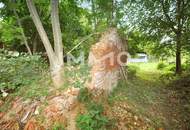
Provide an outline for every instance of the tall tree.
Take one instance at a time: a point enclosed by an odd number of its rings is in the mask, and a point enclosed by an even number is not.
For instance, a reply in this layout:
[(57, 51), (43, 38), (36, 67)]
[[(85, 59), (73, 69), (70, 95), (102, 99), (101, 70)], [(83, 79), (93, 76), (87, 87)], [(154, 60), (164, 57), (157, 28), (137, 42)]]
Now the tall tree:
[[(171, 38), (175, 43), (175, 44), (167, 44), (168, 48), (169, 49), (173, 47), (175, 45), (176, 69), (176, 74), (180, 74), (182, 70), (181, 67), (181, 53), (184, 46), (186, 45), (187, 41), (185, 41), (185, 35), (189, 28), (190, 7), (190, 1), (188, 0), (175, 0), (177, 1), (171, 0), (147, 0), (145, 1), (133, 1), (131, 5), (130, 3), (129, 10), (132, 9), (131, 14), (128, 14), (131, 20), (131, 23), (135, 23), (139, 27), (136, 29), (139, 29), (153, 38), (160, 40), (167, 36)], [(163, 46), (162, 44), (159, 45)]]
[[(183, 31), (186, 30), (185, 26), (184, 26), (186, 21), (187, 23), (187, 18), (189, 17), (186, 13), (188, 7), (189, 9), (190, 5), (190, 1), (188, 0), (178, 0), (174, 3), (169, 3), (169, 1), (165, 0), (161, 0), (162, 10), (163, 8), (163, 13), (167, 20), (171, 29), (175, 34), (176, 42), (176, 73), (181, 73), (181, 51), (183, 44), (182, 46), (183, 38)], [(174, 4), (175, 8), (175, 16), (174, 20), (172, 20), (172, 16), (169, 15), (169, 11), (172, 7)]]
[(54, 39), (54, 43), (55, 47), (54, 50), (46, 33), (39, 16), (37, 12), (36, 8), (32, 0), (26, 0), (29, 11), (31, 15), (33, 21), (41, 38), (42, 41), (47, 53), (49, 60), (50, 64), (50, 68), (52, 76), (53, 81), (56, 87), (62, 85), (63, 81), (62, 75), (63, 69), (63, 51), (62, 44), (61, 31), (59, 22), (58, 9), (58, 5), (59, 1), (57, 0), (52, 0), (51, 3), (51, 18), (53, 31)]

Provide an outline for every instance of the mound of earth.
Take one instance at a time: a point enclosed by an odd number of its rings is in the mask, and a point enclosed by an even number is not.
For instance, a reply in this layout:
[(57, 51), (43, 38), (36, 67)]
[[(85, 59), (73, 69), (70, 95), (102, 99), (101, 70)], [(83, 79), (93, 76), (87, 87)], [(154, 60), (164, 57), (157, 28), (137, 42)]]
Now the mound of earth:
[[(75, 88), (71, 88), (61, 94), (49, 97), (40, 101), (34, 100), (25, 100), (25, 101), (21, 98), (18, 97), (13, 100), (11, 104), (11, 108), (5, 113), (0, 113), (0, 129), (3, 130), (22, 130), (20, 129), (29, 130), (41, 130), (52, 129), (55, 123), (59, 122), (57, 123), (64, 125), (67, 130), (77, 130), (76, 125), (76, 116), (83, 111), (85, 111), (84, 105), (78, 102), (77, 98), (79, 90), (79, 89)], [(116, 130), (131, 130), (140, 129), (145, 130), (149, 128), (150, 126), (147, 122), (147, 121), (139, 117), (133, 113), (131, 109), (126, 103), (119, 102), (110, 107), (106, 102), (104, 106), (106, 111), (103, 113), (107, 116), (115, 119)]]

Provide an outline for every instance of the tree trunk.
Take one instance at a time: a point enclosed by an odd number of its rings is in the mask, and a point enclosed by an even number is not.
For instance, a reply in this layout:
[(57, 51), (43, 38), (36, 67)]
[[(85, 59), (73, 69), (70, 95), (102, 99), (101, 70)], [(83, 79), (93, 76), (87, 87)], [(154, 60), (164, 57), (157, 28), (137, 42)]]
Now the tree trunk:
[(55, 53), (58, 58), (59, 63), (55, 69), (54, 68), (53, 77), (54, 84), (56, 84), (56, 86), (62, 85), (63, 83), (63, 74), (62, 76), (63, 70), (63, 49), (62, 38), (60, 25), (59, 18), (59, 7), (58, 9), (59, 0), (52, 0), (51, 3), (51, 10), (52, 8), (51, 14), (51, 18), (52, 26), (54, 41), (54, 49)]
[(63, 66), (59, 66), (59, 64), (55, 69), (54, 67), (54, 71), (53, 69), (51, 73), (52, 79), (52, 80), (54, 84), (56, 87), (61, 87), (59, 86), (63, 85), (64, 80), (63, 82), (63, 76), (64, 70)]
[(17, 21), (18, 24), (21, 29), (21, 33), (24, 44), (26, 47), (29, 54), (32, 55), (32, 53), (27, 41), (27, 39), (24, 33), (24, 31), (19, 17), (14, 7), (13, 10), (13, 11), (16, 17)]
[(181, 33), (178, 33), (176, 37), (176, 74), (181, 74), (182, 71), (181, 66)]
[(182, 71), (181, 66), (181, 42), (182, 38), (181, 40), (182, 34), (182, 24), (181, 19), (182, 21), (181, 6), (181, 0), (177, 0), (177, 7), (176, 11), (177, 13), (176, 17), (177, 23), (176, 40), (176, 74), (181, 74)]
[(53, 69), (57, 66), (58, 62), (58, 59), (55, 54), (49, 40), (47, 35), (44, 29), (39, 17), (34, 4), (32, 0), (26, 0), (28, 8), (29, 8), (29, 11), (34, 23), (39, 34), (42, 40), (44, 46), (46, 50), (49, 60), (50, 64), (50, 68)]
[(55, 86), (58, 87), (62, 85), (63, 83), (62, 77), (63, 67), (63, 51), (61, 35), (60, 25), (58, 19), (59, 21), (58, 12), (58, 0), (52, 0), (52, 23), (54, 36), (55, 52), (54, 52), (47, 35), (44, 29), (37, 12), (33, 2), (32, 0), (26, 0), (28, 8), (34, 23), (41, 38), (44, 46), (46, 50), (50, 63), (50, 67), (52, 79)]
[(63, 65), (63, 48), (62, 39), (60, 26), (58, 8), (58, 4), (59, 0), (52, 0), (51, 3), (51, 9), (52, 7), (51, 15), (51, 19), (53, 32), (54, 42), (54, 47), (55, 53), (58, 58), (60, 65)]

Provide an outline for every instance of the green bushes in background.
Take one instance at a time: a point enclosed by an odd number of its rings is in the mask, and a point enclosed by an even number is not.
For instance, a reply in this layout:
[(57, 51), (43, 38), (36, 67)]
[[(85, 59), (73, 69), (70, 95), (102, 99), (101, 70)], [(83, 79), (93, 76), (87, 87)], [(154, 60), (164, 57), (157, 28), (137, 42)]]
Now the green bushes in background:
[(158, 70), (162, 70), (163, 69), (167, 66), (164, 62), (160, 62), (159, 64), (158, 62), (157, 68)]
[(137, 71), (139, 71), (139, 67), (138, 67), (134, 65), (128, 65), (127, 68), (127, 72), (128, 78), (132, 79), (133, 78), (136, 76)]
[(28, 85), (35, 81), (38, 81), (44, 71), (47, 71), (47, 65), (41, 56), (36, 54), (32, 56), (30, 56), (25, 53), (21, 53), (3, 50), (0, 50), (0, 89), (7, 90), (7, 91), (11, 90), (15, 90), (20, 88), (20, 87)]

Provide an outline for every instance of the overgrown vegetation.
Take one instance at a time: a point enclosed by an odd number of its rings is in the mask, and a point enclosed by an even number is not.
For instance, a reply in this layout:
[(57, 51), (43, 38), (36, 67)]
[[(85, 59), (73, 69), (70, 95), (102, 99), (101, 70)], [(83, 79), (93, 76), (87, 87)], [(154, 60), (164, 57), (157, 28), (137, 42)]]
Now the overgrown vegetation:
[(47, 64), (40, 55), (35, 54), (37, 55), (30, 56), (25, 53), (21, 53), (3, 50), (0, 50), (0, 71), (1, 75), (0, 80), (0, 89), (2, 89), (8, 92), (14, 91), (18, 91), (21, 87), (30, 85), (38, 82), (41, 78), (44, 73), (47, 72)]
[(78, 115), (76, 120), (77, 124), (77, 127), (81, 130), (105, 130), (111, 127), (113, 127), (114, 124), (110, 124), (110, 120), (103, 114), (105, 110), (104, 109), (102, 104), (101, 103), (103, 102), (98, 102), (93, 100), (92, 95), (88, 90), (87, 88), (82, 88), (79, 93), (78, 98), (78, 100), (82, 103), (84, 103), (87, 110), (87, 112)]
[[(172, 74), (172, 79), (168, 80), (165, 74), (160, 80), (161, 75), (169, 71), (161, 70), (157, 70), (158, 63), (147, 63), (149, 64), (141, 63), (136, 63), (132, 65), (139, 65), (139, 71), (137, 71), (136, 77), (132, 79), (129, 79), (127, 83), (122, 81), (119, 82), (118, 86), (110, 96), (109, 99), (110, 103), (113, 104), (118, 102), (122, 102), (127, 104), (131, 107), (132, 113), (136, 113), (136, 114), (148, 119), (154, 127), (158, 128), (173, 129), (175, 130), (180, 129), (189, 129), (188, 121), (189, 117), (189, 97), (190, 99), (189, 90), (189, 75), (187, 74), (182, 75), (181, 77), (173, 75), (174, 71)], [(168, 82), (162, 82), (163, 80)], [(168, 73), (168, 77), (170, 77), (169, 75)]]
[[(176, 72), (175, 74), (176, 67), (174, 63), (160, 62), (159, 62), (157, 66), (157, 69), (160, 70), (161, 73), (160, 78), (161, 81), (169, 83), (170, 81), (175, 79), (181, 76), (177, 75), (176, 76)], [(187, 61), (183, 64), (182, 65), (182, 69), (184, 73), (188, 73), (189, 71), (189, 67), (190, 67)]]
[(136, 77), (136, 74), (138, 70), (139, 72), (139, 67), (134, 65), (128, 65), (126, 69), (127, 73), (129, 79), (132, 79)]
[[(142, 116), (152, 124), (156, 129), (177, 130), (190, 130), (190, 116), (189, 82), (190, 64), (190, 0), (108, 0), (52, 0), (48, 1), (42, 0), (1, 0), (0, 5), (0, 119), (3, 114), (1, 112), (8, 111), (16, 96), (23, 99), (42, 101), (46, 102), (46, 97), (54, 96), (58, 94), (62, 94), (66, 88), (73, 87), (81, 89), (78, 98), (79, 102), (85, 105), (86, 112), (79, 114), (76, 120), (79, 130), (95, 130), (108, 129), (112, 126), (109, 119), (105, 114), (104, 102), (98, 102), (92, 99), (93, 97), (85, 87), (86, 83), (89, 79), (89, 67), (86, 65), (80, 65), (80, 63), (72, 63), (68, 66), (66, 58), (68, 53), (76, 57), (84, 53), (84, 58), (87, 62), (90, 47), (97, 42), (101, 33), (111, 27), (116, 27), (129, 54), (133, 58), (139, 53), (147, 54), (149, 63), (129, 63), (126, 68), (128, 75), (128, 81), (121, 79), (118, 85), (108, 99), (110, 106), (115, 103), (127, 104), (131, 107), (130, 112)], [(59, 89), (53, 86), (52, 80), (59, 75), (63, 82), (57, 82)], [(53, 130), (64, 129), (63, 125), (54, 123)], [(50, 72), (56, 72), (57, 76), (55, 74), (50, 76)], [(64, 77), (60, 74), (64, 69)]]

